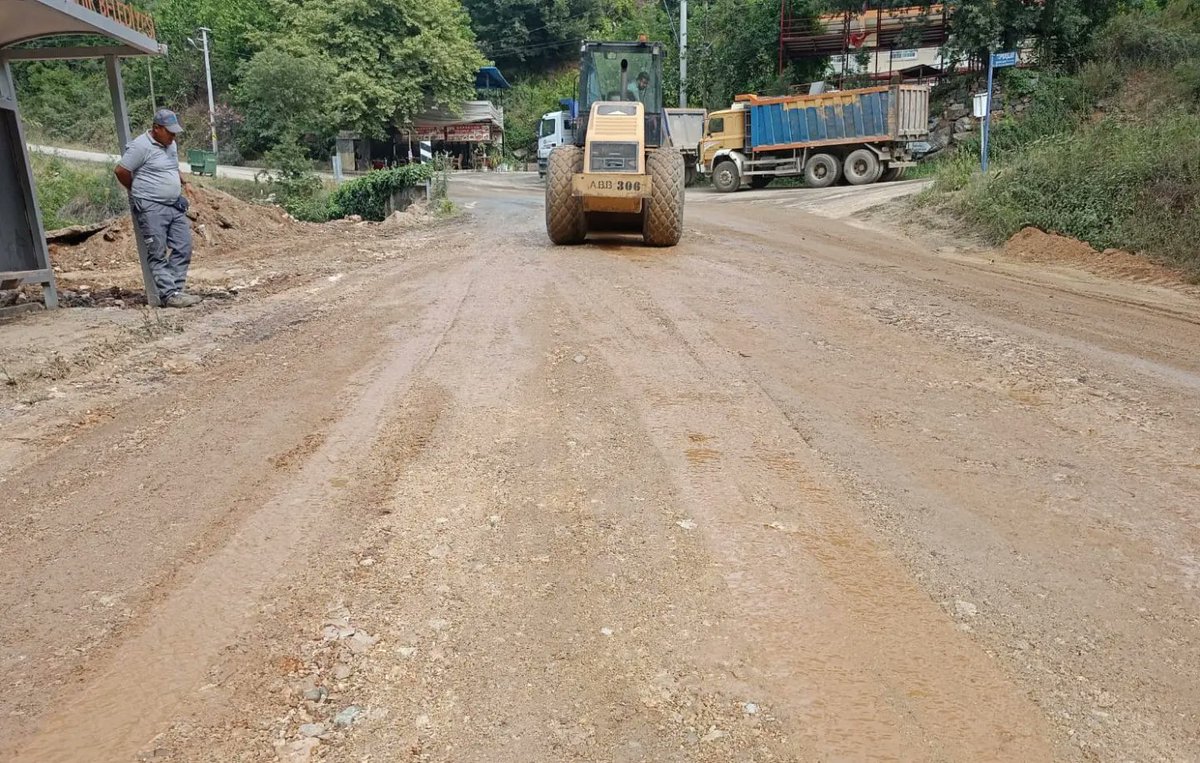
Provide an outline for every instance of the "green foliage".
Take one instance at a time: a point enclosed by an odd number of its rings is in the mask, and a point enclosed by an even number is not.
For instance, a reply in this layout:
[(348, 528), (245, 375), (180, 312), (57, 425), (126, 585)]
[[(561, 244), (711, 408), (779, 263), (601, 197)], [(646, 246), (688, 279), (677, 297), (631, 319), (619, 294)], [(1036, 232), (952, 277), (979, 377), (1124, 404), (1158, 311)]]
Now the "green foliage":
[(1132, 4), (1124, 0), (1042, 0), (1036, 3), (1029, 0), (950, 0), (952, 37), (949, 47), (952, 54), (976, 61), (985, 61), (988, 50), (1013, 50), (1029, 37), (1035, 39), (1041, 61), (1045, 64), (1074, 64), (1079, 59), (1095, 30)]
[(77, 145), (95, 145), (110, 151), (116, 149), (116, 134), (103, 63), (91, 60), (87, 61), (14, 63), (18, 99), (30, 139)]
[(285, 50), (297, 57), (323, 56), (332, 62), (338, 73), (333, 81), (334, 105), (340, 128), (355, 130), (372, 137), (382, 137), (388, 125), (404, 126), (428, 105), (452, 106), (473, 96), (475, 71), (486, 62), (476, 48), (468, 19), (459, 0), (302, 0), (286, 6), (285, 31), (278, 44)]
[(1158, 13), (1152, 11), (1125, 14), (1116, 18), (1097, 34), (1092, 47), (1094, 57), (1098, 60), (1110, 60), (1127, 70), (1133, 67), (1172, 67), (1181, 61), (1200, 58), (1200, 29), (1190, 23), (1182, 11)]
[[(1044, 73), (1038, 76), (1024, 88), (1032, 100), (1028, 110), (1022, 117), (1001, 120), (993, 124), (990, 145), (993, 158), (1001, 158), (1008, 153), (1019, 151), (1025, 146), (1037, 140), (1069, 131), (1076, 127), (1089, 108), (1088, 100), (1077, 78)], [(1028, 73), (1018, 70), (1002, 80), (1006, 82), (1029, 77)], [(1022, 88), (1018, 85), (1014, 90), (1019, 92)]]
[(1194, 245), (1200, 234), (1200, 217), (1194, 213), (1200, 200), (1200, 119), (1194, 115), (1180, 115), (1167, 119), (1134, 125), (1108, 119), (1086, 129), (1044, 141), (1014, 159), (989, 182), (976, 175), (961, 186), (965, 190), (950, 202), (953, 208), (996, 240), (1003, 240), (1027, 225), (1072, 236), (1101, 249), (1112, 247), (1149, 252), (1185, 266), (1200, 275), (1200, 254)]
[(242, 67), (240, 80), (233, 92), (234, 99), (245, 115), (243, 151), (258, 153), (285, 142), (292, 142), (302, 136), (329, 132), (333, 120), (330, 115), (336, 69), (332, 62), (318, 55), (297, 56), (278, 49), (260, 51)]
[[(923, 195), (923, 202), (946, 206), (999, 242), (1027, 225), (1075, 237), (1101, 249), (1114, 247), (1141, 252), (1178, 264), (1200, 279), (1200, 254), (1194, 245), (1200, 235), (1200, 217), (1195, 211), (1200, 200), (1200, 14), (1191, 0), (1174, 0), (1161, 9), (1134, 10), (1117, 14), (1096, 30), (1091, 45), (1076, 45), (1075, 54), (1087, 56), (1075, 76), (1025, 72), (1006, 73), (1001, 80), (1007, 94), (1033, 98), (1023, 118), (1003, 120), (993, 128), (993, 174), (985, 178), (978, 172), (978, 143), (938, 162), (932, 189)], [(1111, 9), (1116, 3), (1097, 3)]]
[(505, 71), (516, 69), (534, 71), (577, 58), (578, 44), (603, 18), (602, 0), (555, 0), (549, 3), (542, 0), (463, 0), (463, 4), (471, 18), (472, 26), (481, 43), (483, 52)]
[(67, 162), (62, 159), (35, 154), (31, 157), (37, 190), (38, 203), (43, 215), (43, 225), (49, 230), (80, 224), (88, 224), (106, 220), (127, 210), (127, 195), (117, 182), (111, 166)]
[(559, 99), (576, 97), (578, 71), (575, 66), (543, 77), (527, 77), (520, 80), (505, 95), (505, 149), (510, 155), (522, 149), (531, 153), (536, 149), (536, 130), (538, 122), (543, 114), (560, 110)]
[(278, 144), (265, 154), (264, 159), (270, 171), (266, 173), (268, 187), (276, 202), (298, 219), (313, 222), (322, 222), (331, 218), (323, 184), (314, 171), (306, 150), (291, 139)]
[(332, 194), (329, 201), (330, 214), (334, 219), (357, 214), (367, 220), (382, 221), (386, 215), (386, 206), (394, 193), (403, 189), (423, 184), (434, 176), (434, 164), (412, 164), (392, 169), (375, 171), (345, 183)]
[[(782, 94), (787, 92), (788, 85), (808, 82), (819, 78), (824, 67), (824, 61), (811, 62), (802, 66), (791, 66), (781, 76), (778, 67), (780, 0), (715, 0), (701, 7), (694, 17), (693, 24), (698, 33), (692, 39), (698, 41), (691, 68), (693, 79), (688, 91), (709, 110), (727, 108), (735, 95), (743, 93)], [(817, 4), (792, 1), (789, 8), (794, 18), (817, 13)]]
[[(177, 105), (206, 98), (203, 52), (187, 43), (190, 37), (200, 44), (199, 27), (211, 28), (210, 51), (214, 87), (220, 93), (226, 92), (236, 82), (240, 66), (268, 43), (280, 24), (280, 16), (272, 0), (155, 0), (145, 5), (155, 18), (159, 40), (169, 45), (170, 55), (154, 61), (155, 86), (161, 103)], [(143, 67), (128, 67), (130, 71), (128, 86), (140, 93), (148, 93), (148, 80)]]
[[(473, 96), (474, 74), (483, 63), (460, 0), (147, 0), (144, 6), (156, 16), (159, 39), (170, 47), (169, 56), (149, 60), (127, 59), (122, 66), (132, 123), (138, 130), (148, 123), (154, 104), (179, 111), (191, 142), (204, 143), (208, 132), (207, 91), (202, 53), (187, 43), (202, 25), (211, 29), (210, 45), (223, 159), (238, 159), (241, 153), (257, 154), (285, 140), (280, 125), (288, 126), (317, 146), (339, 129), (357, 130), (371, 136), (382, 136), (390, 124), (402, 125), (428, 105), (452, 105)], [(112, 150), (116, 141), (102, 63), (93, 61), (16, 64), (15, 69), (23, 109), (34, 137)], [(156, 100), (149, 98), (152, 71)], [(276, 118), (279, 113), (293, 114), (287, 122)]]

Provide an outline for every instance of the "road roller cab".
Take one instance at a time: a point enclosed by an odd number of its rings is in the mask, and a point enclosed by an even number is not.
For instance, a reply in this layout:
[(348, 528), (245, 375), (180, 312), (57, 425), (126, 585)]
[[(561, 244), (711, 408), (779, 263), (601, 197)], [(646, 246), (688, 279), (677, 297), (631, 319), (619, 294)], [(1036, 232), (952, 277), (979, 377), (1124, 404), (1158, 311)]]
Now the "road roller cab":
[(549, 237), (556, 244), (581, 244), (589, 232), (638, 233), (649, 246), (673, 246), (681, 238), (684, 197), (684, 165), (682, 156), (667, 144), (662, 103), (662, 62), (665, 48), (659, 43), (641, 41), (634, 43), (608, 42), (584, 42), (581, 51), (580, 82), (581, 119), (576, 134), (576, 145), (561, 146), (550, 153), (546, 191), (546, 220)]

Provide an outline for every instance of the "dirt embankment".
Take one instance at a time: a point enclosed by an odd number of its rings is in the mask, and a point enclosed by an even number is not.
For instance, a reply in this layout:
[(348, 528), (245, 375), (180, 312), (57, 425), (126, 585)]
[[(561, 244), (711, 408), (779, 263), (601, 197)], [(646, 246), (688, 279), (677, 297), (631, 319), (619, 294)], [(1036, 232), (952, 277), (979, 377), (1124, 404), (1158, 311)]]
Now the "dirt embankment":
[[(141, 302), (141, 275), (132, 220), (127, 216), (120, 216), (96, 226), (84, 226), (48, 233), (50, 256), (66, 306), (116, 303)], [(294, 238), (310, 227), (293, 220), (277, 207), (248, 203), (216, 189), (193, 185), (190, 196), (192, 204), (187, 216), (191, 219), (194, 249), (193, 261), (206, 268), (214, 264), (240, 259), (256, 247)]]
[(1030, 226), (1017, 233), (1004, 244), (1003, 250), (1008, 255), (1040, 264), (1067, 265), (1080, 268), (1094, 274), (1157, 285), (1172, 285), (1187, 281), (1187, 277), (1181, 270), (1156, 263), (1142, 256), (1118, 249), (1097, 250), (1085, 242), (1070, 237), (1044, 231)]

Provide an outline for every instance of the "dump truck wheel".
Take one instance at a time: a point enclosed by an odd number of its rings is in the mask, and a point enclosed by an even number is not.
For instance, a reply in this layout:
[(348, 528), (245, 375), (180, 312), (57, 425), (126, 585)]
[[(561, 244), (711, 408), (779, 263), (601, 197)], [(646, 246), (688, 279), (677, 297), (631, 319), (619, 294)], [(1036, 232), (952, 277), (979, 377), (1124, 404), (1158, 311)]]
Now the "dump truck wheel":
[(685, 166), (685, 187), (691, 187), (695, 185), (698, 179), (698, 169), (694, 163), (687, 163)]
[(741, 178), (736, 163), (730, 160), (727, 160), (719, 162), (714, 169), (712, 177), (712, 182), (715, 189), (720, 192), (727, 193), (737, 191), (741, 186)]
[(582, 199), (573, 195), (572, 186), (574, 175), (583, 172), (584, 151), (576, 146), (560, 146), (553, 150), (549, 158), (545, 197), (545, 213), (547, 233), (555, 245), (573, 245), (582, 243), (586, 236), (586, 224)]
[(666, 149), (648, 150), (646, 161), (647, 171), (651, 178), (651, 195), (644, 202), (643, 234), (645, 243), (651, 246), (663, 247), (676, 245), (682, 236), (685, 189), (685, 170), (683, 158), (678, 152)]
[(804, 174), (806, 185), (813, 188), (826, 188), (836, 183), (840, 175), (840, 164), (837, 158), (829, 154), (817, 154), (810, 157), (804, 168)]
[(881, 179), (881, 182), (892, 182), (900, 179), (903, 177), (906, 168), (902, 167), (890, 167), (885, 170)]
[(847, 182), (852, 185), (865, 185), (875, 182), (879, 178), (881, 167), (878, 157), (868, 149), (858, 149), (847, 156), (843, 170)]

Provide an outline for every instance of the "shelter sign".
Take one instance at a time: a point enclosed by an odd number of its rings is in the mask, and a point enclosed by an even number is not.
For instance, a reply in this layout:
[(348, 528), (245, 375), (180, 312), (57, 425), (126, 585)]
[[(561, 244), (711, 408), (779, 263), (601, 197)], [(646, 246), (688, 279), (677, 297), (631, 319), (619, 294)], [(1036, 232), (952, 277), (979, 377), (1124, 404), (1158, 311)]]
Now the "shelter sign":
[(73, 0), (76, 4), (86, 9), (99, 14), (138, 32), (152, 39), (156, 39), (156, 28), (154, 20), (150, 14), (140, 11), (129, 4), (118, 0)]

